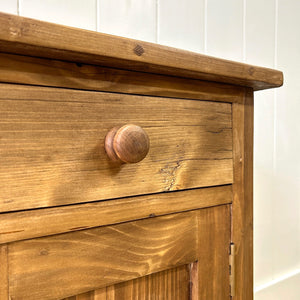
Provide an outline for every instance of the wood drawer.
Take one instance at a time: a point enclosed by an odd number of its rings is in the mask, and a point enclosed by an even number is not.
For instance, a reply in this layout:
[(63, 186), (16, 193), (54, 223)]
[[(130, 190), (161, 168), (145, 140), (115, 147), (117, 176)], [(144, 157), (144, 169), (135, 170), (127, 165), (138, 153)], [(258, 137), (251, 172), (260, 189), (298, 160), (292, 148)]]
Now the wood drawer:
[[(128, 95), (113, 93), (90, 92), (56, 88), (47, 88), (2, 84), (0, 98), (1, 123), (0, 128), (0, 187), (1, 193), (0, 212), (61, 205), (145, 194), (233, 183), (232, 151), (232, 123), (231, 104), (214, 102)], [(115, 164), (110, 161), (104, 150), (104, 140), (107, 133), (112, 127), (130, 123), (139, 125), (148, 133), (150, 140), (150, 151), (144, 160), (136, 164)]]

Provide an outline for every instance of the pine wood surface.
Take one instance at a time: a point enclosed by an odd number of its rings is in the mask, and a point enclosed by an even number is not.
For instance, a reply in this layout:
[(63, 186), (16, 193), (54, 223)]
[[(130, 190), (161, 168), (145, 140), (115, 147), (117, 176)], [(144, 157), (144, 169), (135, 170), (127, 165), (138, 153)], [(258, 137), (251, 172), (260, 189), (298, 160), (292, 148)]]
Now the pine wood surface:
[(94, 32), (88, 31), (7, 14), (0, 13), (0, 46), (2, 52), (22, 54), (30, 56), (45, 57), (78, 62), (140, 71), (152, 73), (165, 74), (182, 77), (186, 77), (251, 87), (256, 90), (281, 86), (283, 81), (283, 74), (278, 71), (211, 57), (165, 46)]
[(9, 290), (11, 298), (21, 300), (60, 299), (98, 288), (148, 275), (153, 273), (193, 262), (197, 259), (198, 251), (198, 233), (201, 228), (198, 229), (198, 218), (197, 211), (189, 212), (103, 227), (49, 237), (11, 243), (9, 245)]
[(86, 229), (99, 226), (110, 225), (140, 219), (164, 215), (184, 211), (232, 203), (232, 189), (231, 185), (217, 187), (205, 188), (175, 192), (147, 195), (115, 200), (105, 201), (59, 207), (55, 208), (39, 209), (1, 214), (0, 223), (0, 244), (15, 241), (57, 234), (61, 233)]
[(7, 244), (3, 244), (5, 245), (0, 245), (0, 299), (3, 300), (8, 300), (9, 298), (9, 280), (8, 261), (8, 248)]
[[(8, 248), (7, 269), (9, 273), (9, 297), (2, 300), (14, 299), (18, 300), (57, 299), (67, 298), (68, 300), (135, 299), (187, 299), (187, 291), (190, 296), (200, 293), (200, 299), (229, 299), (229, 269), (228, 253), (230, 241), (230, 205), (217, 206), (189, 212), (169, 215), (115, 225), (17, 242), (9, 243)], [(201, 298), (204, 294), (211, 298)]]
[[(198, 260), (194, 262), (193, 262), (188, 265), (189, 267), (190, 282), (189, 285), (189, 300), (194, 299), (198, 299), (199, 297), (199, 265)], [(202, 278), (201, 280), (203, 280)], [(199, 246), (199, 243), (198, 244)]]
[[(152, 97), (147, 97), (106, 93), (77, 91), (65, 89), (47, 88), (1, 84), (0, 105), (1, 120), (0, 125), (0, 187), (1, 191), (0, 212), (54, 206), (122, 197), (134, 195), (233, 183), (231, 104)], [(104, 151), (104, 140), (107, 133), (112, 127), (128, 123), (132, 123), (144, 128), (150, 139), (150, 150), (146, 158), (138, 164), (113, 164)]]
[(233, 104), (233, 126), (234, 148), (234, 174), (233, 193), (232, 216), (232, 240), (235, 245), (235, 299), (253, 300), (253, 91), (250, 89), (246, 89), (243, 104)]
[[(222, 300), (230, 299), (229, 292), (229, 275), (228, 264), (230, 237), (230, 206), (220, 206), (213, 209), (202, 209), (198, 211), (199, 228), (198, 243), (198, 261), (189, 264), (189, 299), (199, 299)], [(185, 265), (171, 270), (112, 286), (72, 297), (64, 300), (79, 300), (83, 299), (90, 300), (105, 300), (110, 297), (117, 300), (128, 299), (138, 300), (139, 299), (151, 300), (155, 299), (159, 300), (172, 299), (186, 299), (186, 286), (182, 285), (181, 276), (186, 269)], [(155, 286), (150, 280), (151, 276), (157, 279), (159, 274), (169, 274), (167, 278), (170, 278), (170, 273), (178, 279), (169, 280), (161, 279)], [(163, 289), (159, 289), (158, 286), (163, 287)], [(179, 291), (176, 290), (181, 287)]]
[(1, 67), (0, 78), (0, 82), (26, 84), (42, 86), (63, 87), (76, 89), (102, 91), (155, 96), (172, 97), (188, 99), (209, 100), (225, 102), (237, 102), (241, 100), (244, 90), (242, 87), (234, 86), (226, 84), (161, 75), (124, 70), (103, 67), (69, 62), (50, 59), (45, 59), (4, 53), (0, 53), (0, 63)]
[(225, 300), (230, 298), (229, 279), (229, 251), (231, 223), (230, 216), (230, 205), (223, 205), (213, 208), (215, 209), (202, 209), (198, 211), (199, 215), (199, 228), (203, 229), (199, 231), (199, 246), (198, 273), (199, 299), (220, 300)]
[(190, 285), (190, 279), (188, 266), (186, 265), (181, 266), (132, 280), (104, 288), (81, 294), (63, 299), (64, 300), (105, 300), (109, 299), (114, 300), (126, 300), (130, 299), (135, 300), (189, 300), (195, 298), (190, 298), (190, 293), (189, 289)]

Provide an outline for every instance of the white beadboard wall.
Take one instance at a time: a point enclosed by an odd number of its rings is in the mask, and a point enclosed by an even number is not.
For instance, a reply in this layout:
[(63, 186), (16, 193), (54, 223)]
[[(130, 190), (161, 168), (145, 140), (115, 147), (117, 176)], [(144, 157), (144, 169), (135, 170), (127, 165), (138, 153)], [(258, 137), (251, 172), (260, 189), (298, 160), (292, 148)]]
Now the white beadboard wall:
[(284, 72), (285, 80), (284, 87), (276, 90), (257, 92), (255, 96), (254, 145), (254, 200), (255, 218), (254, 222), (255, 300), (300, 299), (300, 124), (299, 120), (300, 110), (300, 0), (135, 0), (0, 0), (0, 11), (12, 13), (67, 25), (149, 41), (225, 58), (278, 69)]

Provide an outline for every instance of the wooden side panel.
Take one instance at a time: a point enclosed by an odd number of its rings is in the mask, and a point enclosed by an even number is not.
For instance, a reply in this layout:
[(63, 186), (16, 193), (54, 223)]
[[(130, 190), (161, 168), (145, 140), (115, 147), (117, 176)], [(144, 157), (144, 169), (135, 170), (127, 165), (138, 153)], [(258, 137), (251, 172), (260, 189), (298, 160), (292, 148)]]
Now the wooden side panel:
[(198, 237), (197, 211), (184, 213), (110, 226), (26, 241), (9, 243), (9, 269), (10, 283), (9, 290), (11, 298), (21, 300), (59, 299), (109, 285), (143, 276), (195, 261), (197, 257)]
[(19, 212), (5, 213), (1, 214), (0, 223), (0, 244), (15, 241), (80, 230), (134, 220), (180, 212), (224, 204), (228, 204), (232, 202), (232, 185), (223, 186), (182, 191), (178, 192), (164, 193), (113, 200), (59, 207), (55, 208), (39, 209)]
[(3, 300), (9, 300), (9, 280), (8, 275), (9, 277), (8, 270), (8, 247), (5, 243), (4, 245), (0, 245), (0, 299)]
[(214, 207), (213, 209), (205, 209), (199, 210), (199, 250), (198, 269), (199, 299), (220, 300), (229, 299), (230, 292), (229, 287), (229, 255), (230, 233), (230, 205)]
[(245, 95), (243, 104), (233, 104), (233, 125), (234, 147), (234, 176), (233, 193), (232, 216), (232, 240), (235, 245), (235, 251), (236, 255), (235, 260), (235, 293), (236, 299), (253, 300), (253, 91), (247, 88)]
[[(0, 102), (0, 188), (1, 192), (0, 212), (61, 205), (159, 192), (232, 183), (233, 178), (232, 161), (232, 139), (231, 104), (166, 98), (114, 94), (110, 93), (89, 92), (61, 89), (11, 85), (1, 85)], [(104, 140), (107, 133), (112, 127), (132, 123), (140, 126), (148, 133), (150, 140), (150, 150), (146, 158), (138, 164), (130, 164), (116, 165), (109, 160), (104, 149)]]
[(172, 97), (190, 99), (209, 100), (227, 102), (235, 102), (240, 101), (244, 88), (225, 84), (167, 76), (148, 73), (140, 73), (132, 71), (108, 68), (84, 64), (73, 63), (56, 60), (46, 59), (16, 55), (4, 53), (0, 53), (0, 64), (1, 68), (0, 77), (0, 82), (27, 84), (43, 86), (62, 87), (89, 90), (145, 95)]

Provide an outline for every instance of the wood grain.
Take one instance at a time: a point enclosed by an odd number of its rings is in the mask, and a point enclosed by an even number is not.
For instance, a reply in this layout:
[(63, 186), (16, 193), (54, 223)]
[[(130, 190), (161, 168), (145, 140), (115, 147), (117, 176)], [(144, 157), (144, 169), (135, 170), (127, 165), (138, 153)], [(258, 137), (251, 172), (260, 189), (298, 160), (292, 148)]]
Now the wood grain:
[(232, 240), (235, 245), (235, 289), (235, 295), (236, 299), (248, 300), (253, 299), (253, 91), (247, 88), (245, 91), (244, 103), (233, 105), (233, 123), (234, 147), (234, 176), (233, 193), (232, 216)]
[(50, 59), (46, 59), (9, 54), (4, 53), (0, 53), (0, 64), (1, 68), (0, 77), (1, 82), (26, 84), (42, 86), (63, 87), (76, 89), (113, 92), (133, 94), (171, 97), (191, 99), (221, 101), (222, 102), (235, 102), (240, 101), (244, 91), (242, 87), (233, 86), (225, 84), (161, 75), (109, 68), (84, 64), (80, 64)]
[(3, 244), (5, 245), (0, 245), (0, 299), (3, 300), (9, 300), (9, 287), (8, 260), (8, 248), (7, 244)]
[[(0, 13), (0, 46), (2, 52), (22, 54), (32, 56), (53, 58), (61, 60), (65, 60), (140, 71), (186, 77), (251, 87), (255, 90), (276, 87), (282, 85), (283, 77), (281, 72), (269, 69), (229, 61), (155, 44), (128, 39), (105, 34), (87, 31), (17, 16)], [(143, 49), (142, 55), (136, 54), (135, 48)]]
[[(210, 209), (205, 209), (199, 210), (199, 228), (203, 229), (199, 231), (198, 240), (199, 244), (198, 263), (198, 275), (199, 279), (198, 283), (199, 295), (199, 299), (220, 300), (230, 299), (229, 278), (229, 256), (230, 234), (231, 229), (230, 226), (230, 205), (224, 205)], [(245, 298), (236, 298), (240, 300)]]
[(141, 196), (123, 199), (106, 201), (44, 209), (38, 209), (20, 212), (6, 213), (1, 214), (0, 223), (0, 244), (15, 241), (57, 234), (72, 231), (76, 231), (94, 227), (107, 225), (151, 217), (159, 216), (184, 211), (232, 203), (232, 186), (224, 186), (158, 194)]
[[(152, 97), (113, 94), (108, 93), (76, 91), (65, 89), (47, 88), (1, 84), (0, 107), (1, 118), (0, 125), (0, 187), (1, 191), (0, 212), (85, 202), (166, 191), (233, 183), (232, 160), (232, 139), (231, 104)], [(141, 163), (120, 165), (111, 162), (104, 150), (104, 139), (110, 128), (127, 123), (133, 123), (144, 128), (149, 135), (151, 147), (147, 156)]]
[(197, 257), (197, 244), (198, 222), (196, 211), (149, 219), (112, 226), (103, 227), (49, 237), (17, 242), (9, 244), (9, 272), (10, 280), (9, 284), (10, 298), (19, 300), (28, 299), (35, 300), (60, 299), (109, 285), (143, 276), (195, 261)]
[[(194, 263), (189, 264), (189, 274), (190, 280), (189, 284), (190, 296), (189, 300), (198, 300), (199, 298), (199, 268), (198, 261), (192, 262)], [(203, 280), (203, 278), (200, 279)]]
[(132, 280), (111, 286), (64, 299), (62, 300), (107, 300), (108, 298), (112, 300), (154, 300), (190, 300), (189, 293), (189, 274), (187, 265), (181, 266)]
[(114, 299), (117, 300), (141, 300), (139, 299), (148, 300), (158, 299), (171, 300), (189, 300), (189, 274), (188, 269), (186, 265), (184, 265), (147, 276), (126, 282), (114, 285), (113, 289)]

